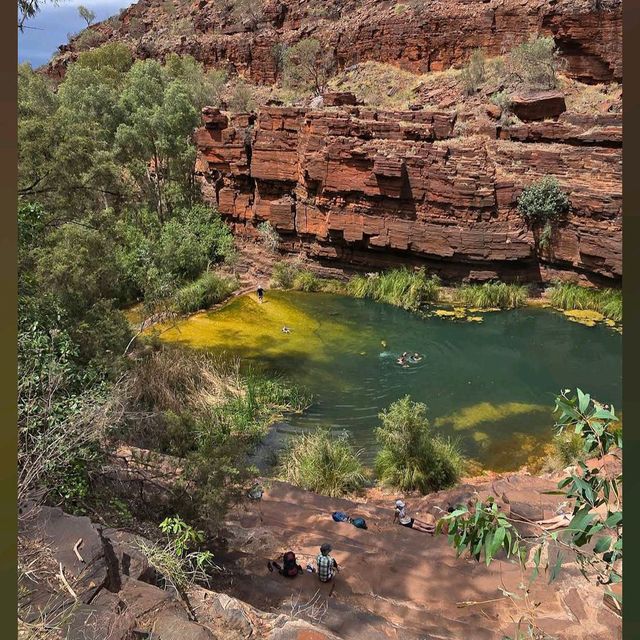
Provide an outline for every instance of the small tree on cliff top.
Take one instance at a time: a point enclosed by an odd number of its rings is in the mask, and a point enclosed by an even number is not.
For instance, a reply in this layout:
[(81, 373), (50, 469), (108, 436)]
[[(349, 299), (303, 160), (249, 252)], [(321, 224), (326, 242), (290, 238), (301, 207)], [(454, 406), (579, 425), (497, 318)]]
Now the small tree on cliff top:
[(312, 90), (317, 96), (325, 90), (326, 85), (334, 66), (331, 54), (323, 48), (319, 41), (314, 39), (305, 39), (288, 49), (285, 55), (284, 66), (286, 83), (295, 88), (305, 90)]
[(78, 5), (78, 11), (79, 15), (82, 19), (86, 21), (88, 28), (94, 20), (96, 16), (94, 12), (88, 8), (83, 5)]

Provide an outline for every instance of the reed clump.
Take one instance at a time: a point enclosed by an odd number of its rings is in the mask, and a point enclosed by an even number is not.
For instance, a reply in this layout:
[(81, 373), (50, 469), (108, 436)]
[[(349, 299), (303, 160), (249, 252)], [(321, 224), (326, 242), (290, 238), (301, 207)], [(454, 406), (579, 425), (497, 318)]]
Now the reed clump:
[(362, 451), (355, 449), (346, 433), (337, 435), (329, 429), (321, 429), (311, 433), (307, 433), (294, 437), (281, 457), (279, 465), (279, 475), (283, 480), (310, 491), (332, 497), (336, 497), (360, 490), (364, 485), (366, 480), (360, 458)]
[(525, 306), (528, 296), (528, 289), (527, 285), (512, 284), (500, 282), (493, 282), (491, 283), (463, 285), (453, 291), (453, 298), (454, 302), (470, 307), (479, 308), (491, 308), (510, 309)]
[(549, 298), (552, 306), (565, 310), (589, 310), (598, 312), (607, 318), (616, 322), (621, 322), (623, 317), (622, 292), (614, 289), (593, 289), (569, 283), (555, 283), (549, 292)]

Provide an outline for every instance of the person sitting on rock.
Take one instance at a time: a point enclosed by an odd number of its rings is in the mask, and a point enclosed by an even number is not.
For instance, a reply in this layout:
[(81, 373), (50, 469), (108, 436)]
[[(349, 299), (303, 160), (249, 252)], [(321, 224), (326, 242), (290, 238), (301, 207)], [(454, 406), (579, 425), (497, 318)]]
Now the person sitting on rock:
[(295, 554), (293, 551), (287, 551), (283, 556), (283, 566), (280, 566), (276, 561), (269, 561), (267, 564), (269, 571), (272, 572), (275, 567), (280, 574), (286, 577), (292, 578), (296, 577), (299, 573), (303, 573), (303, 569), (297, 562)]
[(328, 582), (333, 578), (335, 571), (339, 571), (338, 564), (329, 554), (333, 548), (327, 542), (320, 547), (320, 553), (317, 557), (318, 576), (321, 582)]
[(435, 531), (435, 524), (424, 522), (408, 516), (406, 512), (406, 505), (402, 500), (398, 499), (395, 504), (395, 509), (393, 523), (397, 520), (400, 525), (433, 535)]

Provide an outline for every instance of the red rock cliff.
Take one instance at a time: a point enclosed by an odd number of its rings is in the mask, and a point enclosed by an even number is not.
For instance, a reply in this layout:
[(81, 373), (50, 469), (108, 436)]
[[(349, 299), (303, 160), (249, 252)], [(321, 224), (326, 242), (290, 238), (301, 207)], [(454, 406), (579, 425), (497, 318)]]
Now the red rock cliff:
[[(306, 37), (316, 37), (332, 50), (339, 68), (370, 60), (388, 63), (416, 72), (437, 71), (464, 64), (475, 47), (483, 47), (489, 55), (499, 55), (534, 36), (549, 35), (554, 37), (568, 76), (587, 82), (605, 82), (622, 80), (622, 5), (620, 0), (425, 0), (409, 0), (405, 3), (382, 0), (268, 0), (257, 4), (257, 16), (251, 19), (233, 12), (233, 2), (220, 0), (140, 0), (119, 16), (90, 27), (100, 42), (121, 41), (127, 43), (138, 58), (162, 58), (170, 52), (189, 53), (209, 67), (225, 67), (261, 83), (273, 83), (277, 72), (272, 52), (274, 43), (292, 44)], [(67, 64), (77, 56), (77, 43), (63, 46), (47, 68), (49, 75), (62, 76)]]
[[(239, 233), (254, 234), (256, 224), (266, 219), (274, 225), (290, 248), (302, 248), (315, 257), (374, 266), (396, 261), (425, 263), (444, 274), (481, 279), (498, 275), (505, 278), (524, 277), (530, 280), (547, 280), (574, 272), (589, 278), (619, 280), (622, 273), (621, 248), (621, 115), (611, 113), (589, 116), (566, 113), (554, 121), (533, 122), (505, 128), (486, 124), (462, 137), (454, 137), (455, 112), (429, 111), (388, 112), (353, 106), (319, 110), (267, 107), (256, 115), (231, 116), (212, 109), (203, 110), (204, 126), (196, 131), (197, 166), (206, 199), (217, 205)], [(516, 200), (523, 187), (544, 175), (555, 175), (570, 197), (571, 211), (554, 233), (550, 247), (544, 251), (536, 249), (536, 240), (517, 211)]]

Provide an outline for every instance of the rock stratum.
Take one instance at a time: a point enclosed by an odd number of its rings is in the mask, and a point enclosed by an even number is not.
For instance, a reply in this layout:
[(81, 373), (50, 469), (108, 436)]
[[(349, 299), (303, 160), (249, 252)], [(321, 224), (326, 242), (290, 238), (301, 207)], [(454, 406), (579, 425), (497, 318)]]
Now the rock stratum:
[[(190, 54), (209, 67), (223, 67), (260, 83), (273, 83), (279, 74), (272, 46), (277, 43), (291, 45), (304, 38), (315, 37), (332, 50), (339, 70), (369, 60), (392, 64), (417, 73), (443, 70), (464, 64), (474, 49), (483, 47), (489, 56), (500, 55), (534, 36), (553, 36), (569, 76), (584, 82), (622, 81), (622, 4), (620, 0), (489, 0), (478, 2), (463, 0), (408, 0), (401, 2), (386, 0), (271, 0), (238, 3), (231, 0), (139, 0), (116, 18), (89, 27), (98, 42), (120, 41), (129, 44), (136, 57), (161, 59), (171, 52)], [(77, 39), (60, 47), (60, 53), (50, 62), (48, 70), (52, 75), (62, 75), (67, 64), (77, 56), (80, 43)]]
[[(622, 274), (621, 114), (611, 113), (585, 115), (566, 112), (552, 120), (522, 122), (513, 126), (500, 126), (495, 120), (469, 120), (462, 136), (455, 127), (460, 117), (455, 110), (382, 111), (362, 106), (341, 106), (312, 110), (304, 108), (262, 107), (257, 114), (231, 115), (212, 108), (203, 110), (203, 126), (194, 133), (198, 152), (196, 167), (205, 197), (231, 221), (237, 233), (254, 234), (258, 223), (267, 220), (279, 231), (287, 248), (306, 251), (312, 257), (365, 266), (384, 266), (396, 263), (424, 263), (442, 274), (480, 280), (496, 277), (546, 281), (559, 277), (619, 280)], [(545, 175), (555, 176), (569, 195), (572, 208), (554, 231), (549, 248), (541, 250), (537, 231), (529, 229), (516, 207), (522, 188)]]

